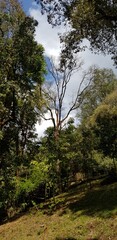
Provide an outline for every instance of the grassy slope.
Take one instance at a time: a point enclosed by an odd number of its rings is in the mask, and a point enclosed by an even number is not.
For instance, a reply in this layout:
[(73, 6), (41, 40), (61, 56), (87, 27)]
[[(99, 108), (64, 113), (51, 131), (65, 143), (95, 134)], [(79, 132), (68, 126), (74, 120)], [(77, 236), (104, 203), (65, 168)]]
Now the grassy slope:
[(67, 193), (58, 196), (54, 199), (49, 200), (49, 202), (40, 205), (41, 209), (37, 210), (34, 209), (22, 216), (18, 219), (0, 226), (0, 240), (117, 240), (117, 183), (115, 183), (110, 185), (101, 187), (95, 186), (87, 191), (86, 185), (82, 185), (76, 188), (71, 190)]

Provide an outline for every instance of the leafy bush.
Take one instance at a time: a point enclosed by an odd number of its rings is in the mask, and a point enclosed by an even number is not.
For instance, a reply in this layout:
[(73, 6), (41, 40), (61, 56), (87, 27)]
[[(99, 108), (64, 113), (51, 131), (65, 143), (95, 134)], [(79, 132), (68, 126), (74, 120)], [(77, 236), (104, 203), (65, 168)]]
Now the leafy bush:
[(37, 202), (41, 200), (43, 198), (45, 198), (45, 192), (46, 184), (48, 181), (48, 166), (46, 161), (40, 162), (34, 160), (30, 162), (29, 173), (27, 177), (23, 178), (25, 177), (16, 178), (16, 185), (15, 202), (16, 206), (20, 206), (24, 209), (25, 209), (31, 205), (34, 205), (32, 204), (35, 200)]

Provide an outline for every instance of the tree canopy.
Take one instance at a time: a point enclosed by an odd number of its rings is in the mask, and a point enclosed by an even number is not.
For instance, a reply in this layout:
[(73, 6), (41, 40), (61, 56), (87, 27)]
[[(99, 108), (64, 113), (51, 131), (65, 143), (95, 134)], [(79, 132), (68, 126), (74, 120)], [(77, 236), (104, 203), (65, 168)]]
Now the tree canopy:
[[(46, 74), (46, 70), (43, 45), (38, 44), (35, 40), (35, 29), (37, 25), (37, 21), (25, 14), (18, 0), (1, 0), (0, 3), (0, 108), (0, 215), (3, 219), (7, 217), (7, 220), (11, 210), (14, 214), (24, 210), (33, 205), (37, 207), (36, 204), (45, 199), (66, 190), (76, 182), (80, 184), (84, 181), (88, 182), (92, 178), (99, 177), (105, 174), (109, 177), (113, 175), (117, 178), (117, 79), (112, 70), (108, 69), (99, 69), (95, 67), (90, 67), (88, 71), (80, 72), (76, 80), (73, 74), (79, 71), (82, 64), (78, 60), (80, 59), (71, 58), (72, 53), (82, 49), (81, 43), (87, 38), (90, 42), (90, 47), (94, 50), (112, 54), (116, 62), (116, 27), (117, 21), (116, 10), (117, 6), (116, 1), (100, 1), (52, 0), (36, 1), (41, 4), (42, 10), (47, 12), (49, 22), (55, 25), (62, 22), (71, 24), (71, 29), (64, 39), (65, 47), (63, 50), (63, 56), (57, 65), (51, 60), (48, 66), (49, 78), (45, 82)], [(49, 118), (52, 122), (54, 127), (49, 127), (46, 131), (44, 136), (37, 138), (35, 126), (39, 119), (45, 119), (45, 113), (50, 112)], [(76, 126), (74, 119), (70, 117), (72, 111), (78, 109), (78, 117)], [(72, 79), (75, 80), (75, 91), (72, 93)], [(72, 95), (72, 101), (69, 102), (70, 90)]]
[(0, 184), (0, 207), (2, 205), (6, 208), (13, 203), (12, 194), (14, 190), (14, 180), (21, 172), (21, 168), (29, 164), (32, 154), (30, 154), (30, 146), (33, 150), (35, 135), (35, 124), (37, 121), (37, 116), (35, 112), (34, 95), (36, 86), (41, 87), (44, 80), (45, 67), (44, 50), (42, 46), (38, 44), (34, 39), (35, 26), (37, 26), (37, 22), (33, 19), (25, 15), (18, 1), (14, 0), (6, 1), (0, 1), (0, 40), (0, 114)]
[(47, 12), (48, 18), (49, 23), (55, 25), (63, 23), (69, 23), (71, 27), (70, 31), (66, 34), (65, 38), (64, 35), (62, 39), (64, 41), (65, 45), (63, 52), (67, 56), (71, 57), (71, 53), (76, 52), (82, 50), (85, 46), (83, 42), (83, 47), (81, 47), (81, 44), (85, 38), (90, 42), (90, 49), (96, 52), (100, 52), (106, 54), (111, 54), (116, 66), (117, 64), (117, 7), (117, 0), (110, 1), (112, 0), (102, 0), (104, 1), (96, 0), (88, 0), (84, 1), (78, 0), (67, 0), (69, 1), (61, 0), (62, 1), (52, 0), (43, 1), (41, 0), (36, 0), (37, 3), (41, 5), (42, 9), (42, 14), (45, 10)]
[(87, 120), (93, 113), (98, 106), (103, 102), (107, 95), (111, 93), (117, 86), (117, 78), (116, 76), (111, 69), (100, 69), (96, 68), (93, 73), (93, 77), (92, 82), (88, 90), (86, 88), (86, 91), (84, 93), (84, 99), (81, 105), (79, 116), (79, 117), (81, 120), (82, 121), (87, 121)]
[(99, 138), (99, 144), (98, 148), (103, 151), (103, 152), (106, 156), (110, 156), (113, 159), (117, 159), (117, 89), (115, 89), (112, 93), (107, 96), (100, 106), (97, 107), (94, 112), (90, 120), (95, 132), (97, 137)]

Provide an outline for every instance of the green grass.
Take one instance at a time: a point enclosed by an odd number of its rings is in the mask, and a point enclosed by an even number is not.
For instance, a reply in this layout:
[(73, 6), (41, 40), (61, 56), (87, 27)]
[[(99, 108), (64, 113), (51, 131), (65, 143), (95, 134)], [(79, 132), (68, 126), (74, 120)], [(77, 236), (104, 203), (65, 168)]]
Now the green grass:
[(0, 226), (0, 240), (117, 240), (117, 183), (112, 183), (114, 184), (99, 187), (98, 184), (94, 184), (93, 189), (87, 189), (85, 184), (77, 187), (71, 190), (67, 193), (62, 194), (52, 199), (45, 203), (38, 206), (38, 210), (33, 208), (26, 214), (20, 217), (16, 220), (5, 224)]

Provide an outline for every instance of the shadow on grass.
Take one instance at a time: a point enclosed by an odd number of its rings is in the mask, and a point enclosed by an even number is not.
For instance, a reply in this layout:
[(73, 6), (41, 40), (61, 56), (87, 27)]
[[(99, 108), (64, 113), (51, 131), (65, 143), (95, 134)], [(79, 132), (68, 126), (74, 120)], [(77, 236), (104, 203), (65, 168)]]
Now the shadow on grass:
[(98, 216), (103, 218), (107, 218), (117, 214), (117, 184), (112, 185), (114, 186), (110, 185), (105, 187), (99, 188), (101, 189), (87, 191), (85, 194), (78, 199), (77, 197), (72, 199), (71, 197), (70, 199), (70, 203), (67, 204), (67, 207), (74, 213), (80, 211), (81, 214), (84, 214), (90, 216)]
[[(54, 240), (78, 240), (75, 238), (69, 237), (65, 238), (61, 238), (60, 236), (60, 238), (58, 237)], [(99, 240), (96, 238), (91, 238), (88, 240)]]
[(113, 184), (92, 189), (85, 189), (76, 189), (76, 191), (71, 191), (63, 196), (58, 196), (60, 197), (55, 198), (55, 201), (49, 202), (47, 205), (43, 206), (44, 212), (44, 213), (48, 215), (52, 215), (55, 211), (60, 209), (62, 210), (60, 213), (61, 216), (67, 213), (67, 209), (71, 209), (70, 210), (73, 214), (74, 218), (79, 216), (80, 215), (95, 216), (103, 218), (108, 218), (117, 215), (117, 183), (116, 183), (114, 184)]
[(54, 240), (78, 240), (75, 238), (69, 237), (65, 238), (61, 237), (56, 237), (56, 239)]

